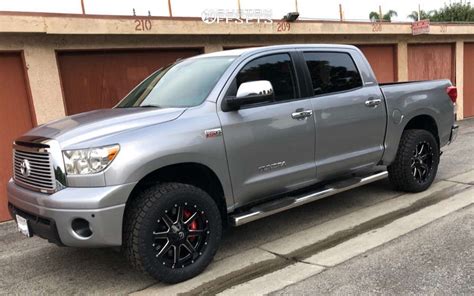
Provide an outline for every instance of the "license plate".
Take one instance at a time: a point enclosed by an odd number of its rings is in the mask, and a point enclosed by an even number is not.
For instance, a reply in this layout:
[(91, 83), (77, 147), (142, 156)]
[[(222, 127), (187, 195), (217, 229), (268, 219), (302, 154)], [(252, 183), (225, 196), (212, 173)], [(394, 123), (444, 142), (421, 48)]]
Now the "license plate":
[(28, 225), (27, 219), (24, 218), (18, 215), (16, 215), (16, 219), (17, 223), (18, 231), (24, 235), (28, 237), (32, 237), (31, 236)]

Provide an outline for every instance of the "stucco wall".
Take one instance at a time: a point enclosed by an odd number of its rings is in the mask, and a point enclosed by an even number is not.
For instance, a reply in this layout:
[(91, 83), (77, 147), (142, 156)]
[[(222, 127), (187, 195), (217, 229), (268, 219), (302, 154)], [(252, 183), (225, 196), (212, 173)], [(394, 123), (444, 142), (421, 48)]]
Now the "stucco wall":
[(458, 86), (458, 116), (462, 119), (463, 85), (463, 42), (474, 41), (474, 25), (432, 26), (431, 35), (412, 36), (409, 24), (384, 24), (382, 32), (373, 32), (373, 25), (369, 23), (332, 23), (324, 22), (292, 23), (290, 31), (282, 33), (276, 31), (276, 23), (271, 25), (237, 25), (233, 24), (207, 25), (197, 19), (171, 19), (153, 18), (153, 29), (145, 32), (134, 31), (134, 18), (88, 18), (61, 16), (36, 16), (0, 15), (0, 50), (19, 50), (24, 52), (30, 87), (38, 125), (59, 118), (65, 115), (63, 99), (56, 57), (56, 50), (107, 49), (126, 48), (201, 47), (206, 52), (220, 51), (224, 47), (236, 47), (262, 45), (299, 43), (397, 44), (397, 72), (399, 81), (408, 80), (407, 54), (407, 45), (411, 43), (444, 43), (448, 42), (456, 44), (455, 54), (456, 82)]

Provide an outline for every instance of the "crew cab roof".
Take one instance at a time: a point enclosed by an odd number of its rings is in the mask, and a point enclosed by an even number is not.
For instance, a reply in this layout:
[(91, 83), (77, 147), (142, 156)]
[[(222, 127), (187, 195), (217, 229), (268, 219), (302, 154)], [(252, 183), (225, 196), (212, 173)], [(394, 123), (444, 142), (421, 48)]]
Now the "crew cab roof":
[(320, 49), (333, 49), (331, 50), (338, 49), (357, 49), (357, 47), (351, 45), (331, 44), (290, 44), (286, 45), (277, 45), (258, 47), (243, 48), (237, 49), (227, 50), (210, 53), (197, 56), (195, 57), (207, 57), (230, 56), (239, 56), (258, 53), (267, 51), (283, 49), (303, 48)]

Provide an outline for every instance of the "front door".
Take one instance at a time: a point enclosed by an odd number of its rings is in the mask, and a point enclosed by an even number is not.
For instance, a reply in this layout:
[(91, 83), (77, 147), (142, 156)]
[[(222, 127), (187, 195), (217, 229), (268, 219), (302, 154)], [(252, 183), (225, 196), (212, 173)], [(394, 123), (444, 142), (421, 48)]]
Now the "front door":
[(273, 86), (275, 97), (274, 101), (269, 103), (244, 107), (237, 111), (223, 112), (218, 112), (221, 122), (234, 194), (237, 207), (266, 197), (300, 188), (315, 181), (315, 161), (314, 157), (315, 127), (311, 115), (298, 118), (293, 114), (306, 110), (311, 111), (312, 107), (310, 99), (301, 99), (298, 87), (297, 77), (291, 57), (288, 53), (279, 53), (256, 58), (242, 67), (234, 79), (227, 95), (235, 95), (239, 85), (245, 82), (261, 80), (269, 80)]

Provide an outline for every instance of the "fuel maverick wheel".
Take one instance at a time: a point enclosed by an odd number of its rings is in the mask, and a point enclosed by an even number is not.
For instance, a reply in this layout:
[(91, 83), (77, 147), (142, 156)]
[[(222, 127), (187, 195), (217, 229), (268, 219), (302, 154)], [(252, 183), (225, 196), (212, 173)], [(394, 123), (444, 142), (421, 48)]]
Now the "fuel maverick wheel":
[(126, 214), (124, 232), (124, 249), (129, 262), (136, 268), (163, 282), (170, 283), (180, 282), (193, 277), (202, 272), (212, 260), (217, 250), (221, 238), (222, 224), (220, 213), (214, 201), (207, 193), (200, 189), (190, 185), (178, 183), (164, 183), (147, 188), (138, 193), (128, 208)]
[(418, 192), (426, 190), (433, 182), (437, 172), (439, 161), (439, 148), (436, 140), (432, 134), (425, 130), (420, 130), (415, 129), (404, 131), (400, 143), (395, 160), (388, 168), (390, 182), (398, 189), (409, 192)]

